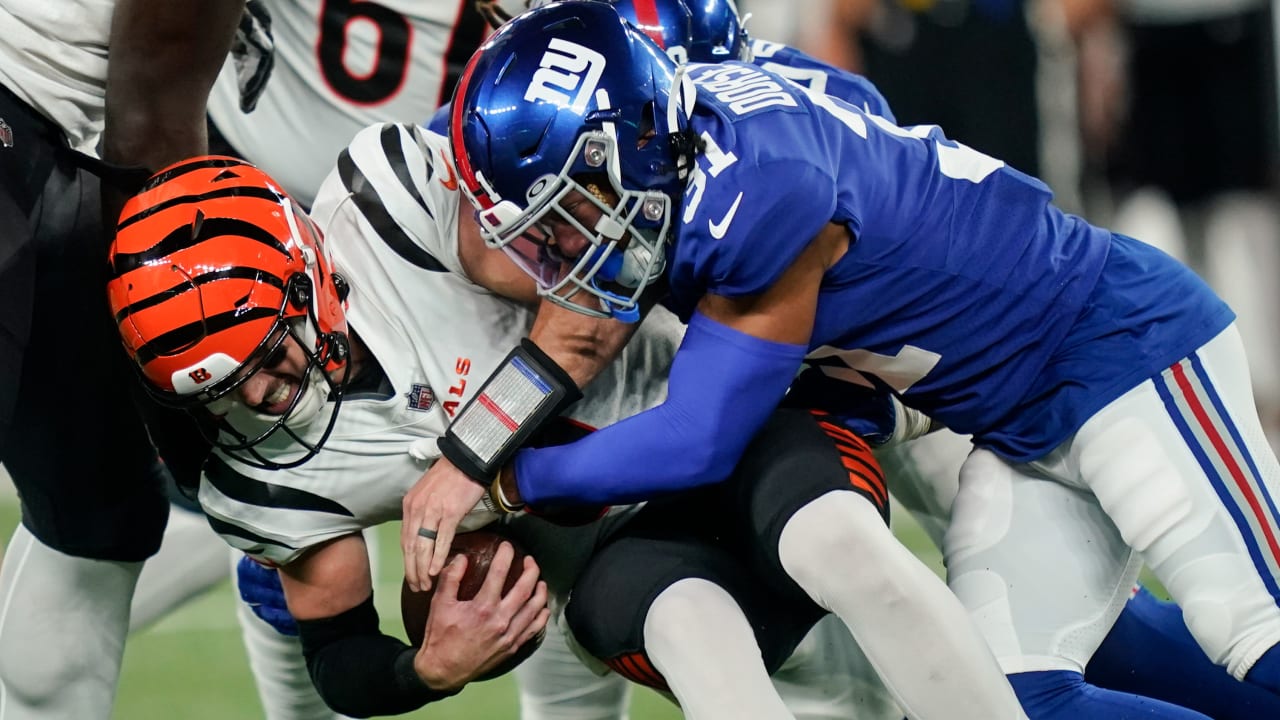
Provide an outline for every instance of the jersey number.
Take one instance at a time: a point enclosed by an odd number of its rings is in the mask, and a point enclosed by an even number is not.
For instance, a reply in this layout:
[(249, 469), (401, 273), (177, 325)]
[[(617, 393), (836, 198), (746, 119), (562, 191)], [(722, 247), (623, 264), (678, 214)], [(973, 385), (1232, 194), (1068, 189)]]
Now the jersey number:
[[(399, 90), (406, 76), (410, 57), (411, 25), (405, 16), (375, 2), (364, 0), (325, 0), (320, 13), (320, 35), (318, 43), (319, 63), (323, 77), (336, 93), (355, 104), (376, 104), (387, 100)], [(370, 70), (362, 74), (352, 71), (346, 64), (350, 25), (358, 21), (372, 23), (376, 28), (377, 40)]]
[(991, 157), (958, 142), (948, 145), (930, 137), (936, 126), (924, 125), (901, 128), (876, 115), (863, 115), (853, 111), (830, 96), (806, 88), (806, 92), (814, 103), (828, 112), (856, 134), (864, 139), (869, 138), (866, 123), (868, 118), (886, 132), (901, 137), (908, 137), (934, 142), (938, 161), (938, 169), (945, 177), (978, 183), (1003, 166), (1005, 162)]

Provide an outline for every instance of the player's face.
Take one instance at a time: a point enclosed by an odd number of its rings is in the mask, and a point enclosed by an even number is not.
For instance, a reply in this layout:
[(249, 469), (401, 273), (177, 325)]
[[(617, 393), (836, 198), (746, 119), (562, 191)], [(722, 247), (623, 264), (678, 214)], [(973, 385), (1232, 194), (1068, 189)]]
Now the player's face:
[[(292, 406), (294, 398), (304, 389), (308, 359), (300, 344), (290, 335), (267, 353), (259, 369), (236, 389), (233, 394), (237, 402), (259, 413), (267, 415), (282, 415)], [(256, 363), (246, 363), (251, 367)]]
[[(575, 260), (590, 248), (592, 243), (576, 226), (555, 212), (548, 212), (543, 221), (550, 231), (552, 236), (548, 243), (554, 247), (558, 253), (567, 260)], [(604, 210), (580, 191), (572, 190), (560, 202), (561, 209), (585, 228), (596, 228), (604, 214)], [(597, 189), (600, 194), (600, 200), (609, 205), (616, 204), (617, 198), (613, 193)], [(619, 249), (625, 248), (626, 239), (619, 241)]]

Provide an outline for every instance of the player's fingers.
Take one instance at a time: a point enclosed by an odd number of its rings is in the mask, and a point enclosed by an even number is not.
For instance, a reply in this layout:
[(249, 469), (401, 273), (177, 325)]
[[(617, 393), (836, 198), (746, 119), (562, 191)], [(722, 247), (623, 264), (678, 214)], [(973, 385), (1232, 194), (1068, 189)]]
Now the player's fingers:
[(534, 595), (539, 584), (540, 569), (531, 556), (524, 557), (523, 569), (520, 576), (505, 595), (503, 599), (513, 607), (526, 602)]
[(436, 528), (439, 523), (435, 513), (427, 511), (421, 514), (414, 523), (416, 527), (414, 531), (415, 537), (409, 552), (405, 555), (406, 577), (412, 587), (420, 591), (429, 590), (433, 583), (433, 578), (440, 572), (430, 573), (430, 566), (435, 547), (438, 542), (438, 532)]
[(423, 589), (420, 584), (417, 563), (417, 554), (423, 538), (418, 533), (419, 528), (423, 526), (421, 518), (421, 503), (416, 501), (416, 494), (414, 490), (410, 490), (402, 504), (401, 545), (406, 580), (413, 590), (419, 591)]
[(438, 579), (439, 585), (432, 598), (432, 605), (439, 598), (444, 597), (443, 602), (456, 601), (461, 581), (465, 575), (468, 563), (466, 555), (458, 554), (446, 567)]
[(530, 626), (525, 636), (522, 638), (521, 645), (544, 633), (549, 622), (551, 609), (544, 607), (540, 612), (535, 620)]
[(477, 598), (496, 603), (503, 597), (502, 589), (514, 557), (514, 549), (509, 542), (501, 542), (490, 563), (488, 571), (477, 593)]
[(442, 513), (437, 521), (436, 538), (432, 548), (424, 551), (424, 557), (428, 560), (427, 567), (427, 575), (433, 577), (443, 569), (448, 558), (448, 554), (456, 531), (458, 519), (452, 517), (447, 513)]
[(530, 626), (536, 624), (541, 613), (547, 609), (547, 592), (545, 583), (539, 582), (536, 590), (516, 611), (513, 615), (509, 627), (509, 635), (518, 647), (526, 638), (531, 636)]

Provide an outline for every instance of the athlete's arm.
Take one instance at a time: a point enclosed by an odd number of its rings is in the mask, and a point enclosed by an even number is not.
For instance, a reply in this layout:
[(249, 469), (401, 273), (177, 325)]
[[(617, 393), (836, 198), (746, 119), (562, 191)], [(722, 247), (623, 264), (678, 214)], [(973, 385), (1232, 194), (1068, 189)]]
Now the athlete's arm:
[[(224, 63), (245, 4), (242, 0), (168, 0), (162, 3), (145, 0), (118, 0), (115, 5), (109, 41), (110, 53), (106, 83), (103, 159), (117, 165), (140, 166), (152, 172), (179, 160), (207, 152), (206, 103), (212, 85)], [(113, 227), (119, 208), (108, 208), (107, 227)]]
[(297, 621), (309, 672), (322, 699), (335, 711), (358, 717), (404, 713), (453, 694), (507, 658), (529, 638), (544, 629), (547, 617), (545, 584), (538, 581), (538, 568), (531, 558), (526, 559), (523, 574), (504, 598), (501, 591), (513, 555), (508, 545), (497, 553), (477, 597), (465, 602), (457, 599), (458, 586), (465, 569), (465, 561), (457, 561), (446, 570), (431, 603), (423, 645), (417, 650), (379, 631), (378, 617), (373, 605), (367, 548), (360, 534), (351, 534), (328, 543), (281, 568), (280, 575), (289, 609)]
[(521, 499), (532, 504), (578, 502), (607, 504), (634, 501), (722, 480), (729, 475), (748, 443), (782, 398), (806, 352), (815, 317), (822, 276), (847, 250), (849, 237), (845, 227), (829, 223), (765, 293), (740, 299), (707, 294), (700, 302), (684, 341), (673, 362), (667, 399), (662, 405), (600, 430), (570, 445), (518, 452), (515, 462), (515, 481)]
[[(437, 542), (431, 543), (416, 533), (419, 527), (435, 528), (435, 517), (461, 517), (473, 510), (486, 490), (446, 457), (440, 457), (405, 496), (402, 505), (401, 547), (405, 560), (406, 579), (414, 590), (425, 590), (431, 586), (431, 579), (441, 571), (454, 531), (447, 523), (439, 525)], [(529, 338), (582, 389), (619, 354), (639, 325), (618, 320), (593, 318), (543, 299)], [(465, 271), (474, 282), (497, 294), (525, 302), (527, 292), (537, 299), (536, 286), (532, 279), (502, 253), (492, 251), (485, 246), (471, 213), (463, 206), (459, 219), (459, 255)], [(427, 550), (428, 543), (439, 551)]]

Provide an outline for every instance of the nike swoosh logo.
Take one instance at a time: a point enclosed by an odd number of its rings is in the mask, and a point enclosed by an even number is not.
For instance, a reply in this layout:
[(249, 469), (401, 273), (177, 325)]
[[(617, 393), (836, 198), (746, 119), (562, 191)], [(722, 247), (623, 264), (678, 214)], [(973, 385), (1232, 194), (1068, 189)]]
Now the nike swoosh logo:
[(743, 196), (743, 192), (739, 192), (733, 203), (728, 211), (723, 217), (719, 223), (708, 220), (709, 231), (713, 238), (718, 239), (722, 239), (725, 235), (738, 209), (741, 200)]
[(441, 149), (439, 152), (442, 162), (445, 167), (448, 177), (441, 177), (441, 183), (448, 191), (456, 191), (458, 187), (456, 176), (453, 166), (444, 152)]

